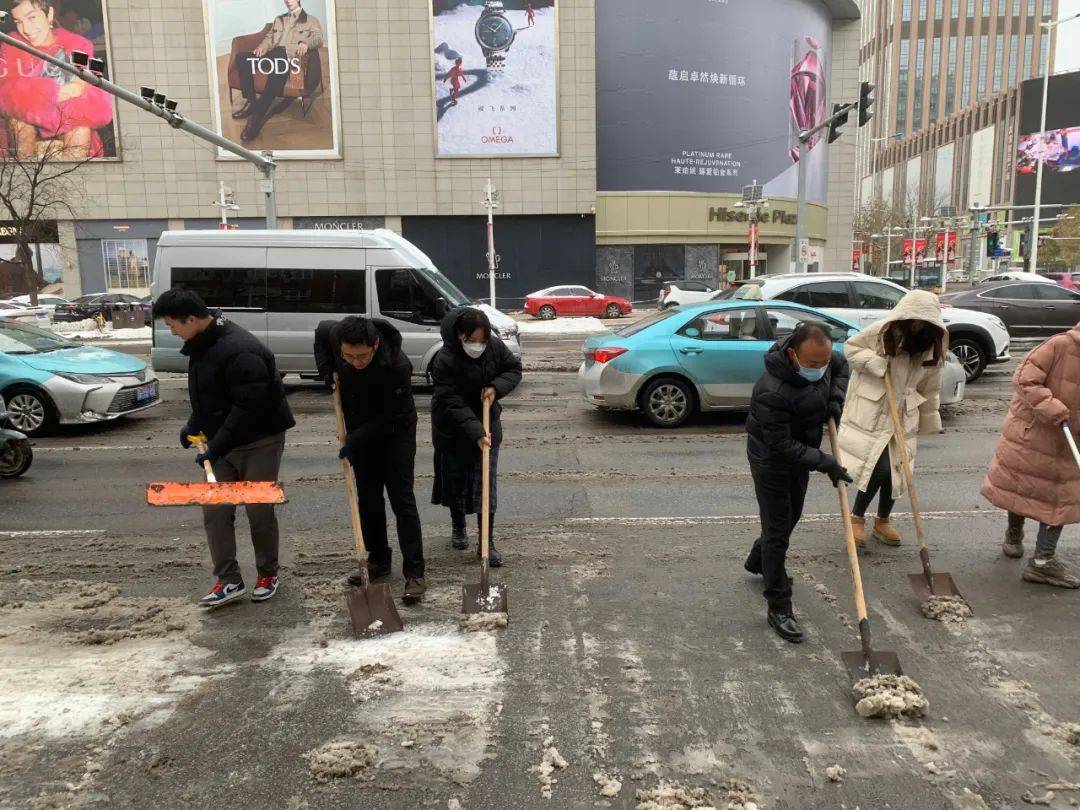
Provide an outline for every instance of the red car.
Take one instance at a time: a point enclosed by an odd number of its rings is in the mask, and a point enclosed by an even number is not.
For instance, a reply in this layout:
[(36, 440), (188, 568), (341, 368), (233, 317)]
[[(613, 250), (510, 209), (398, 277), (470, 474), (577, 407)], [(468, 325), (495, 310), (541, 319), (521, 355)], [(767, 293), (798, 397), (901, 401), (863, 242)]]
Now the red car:
[(550, 320), (560, 316), (586, 316), (616, 318), (632, 313), (632, 305), (628, 300), (595, 292), (581, 286), (557, 286), (530, 294), (526, 297), (524, 309), (526, 313), (542, 320)]

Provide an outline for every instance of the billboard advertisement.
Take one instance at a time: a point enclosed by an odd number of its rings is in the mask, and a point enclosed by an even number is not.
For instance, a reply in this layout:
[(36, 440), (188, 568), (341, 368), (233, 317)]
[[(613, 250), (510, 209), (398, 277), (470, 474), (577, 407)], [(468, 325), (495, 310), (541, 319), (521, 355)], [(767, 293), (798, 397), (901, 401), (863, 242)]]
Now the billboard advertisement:
[[(96, 158), (117, 158), (119, 154), (114, 100), (105, 92), (40, 59), (4, 43), (0, 48), (0, 153), (25, 157), (55, 155), (73, 160)], [(111, 68), (107, 20), (104, 0), (69, 0), (59, 3), (26, 1), (6, 4), (9, 14), (5, 22), (4, 32), (70, 64), (73, 52), (79, 51), (104, 62), (104, 76), (109, 77)]]
[(545, 157), (558, 155), (557, 79), (558, 75), (558, 21), (556, 0), (432, 0), (431, 28), (433, 53), (434, 113), (437, 157), (485, 158), (519, 156)]
[[(946, 261), (945, 250), (945, 233), (940, 232), (935, 235), (935, 259), (938, 264), (942, 264)], [(948, 250), (947, 261), (951, 264), (956, 261), (957, 232), (951, 231), (948, 234)]]
[(218, 133), (255, 151), (272, 150), (276, 158), (330, 158), (340, 156), (340, 146), (334, 0), (203, 0), (209, 40), (208, 51), (213, 117)]
[(1022, 82), (1021, 91), (1013, 203), (1017, 205), (1033, 205), (1038, 161), (1043, 161), (1043, 170), (1041, 203), (1071, 205), (1080, 203), (1080, 108), (1076, 101), (1080, 96), (1080, 71), (1051, 76), (1048, 83), (1045, 129), (1041, 124), (1043, 79), (1039, 78)]
[[(597, 118), (597, 171), (599, 191), (680, 191), (733, 194), (755, 181), (764, 184), (766, 195), (795, 196), (797, 185), (796, 132), (821, 122), (831, 108), (827, 84), (831, 21), (826, 5), (816, 0), (762, 0), (736, 3), (694, 0), (657, 3), (653, 0), (596, 0)], [(808, 198), (825, 201), (828, 152), (820, 138), (812, 146), (808, 160)]]
[[(921, 264), (926, 262), (926, 239), (918, 239), (914, 241), (915, 255), (914, 260), (916, 264)], [(910, 264), (912, 260), (912, 250), (913, 240), (906, 239), (903, 244), (901, 259), (904, 264)]]

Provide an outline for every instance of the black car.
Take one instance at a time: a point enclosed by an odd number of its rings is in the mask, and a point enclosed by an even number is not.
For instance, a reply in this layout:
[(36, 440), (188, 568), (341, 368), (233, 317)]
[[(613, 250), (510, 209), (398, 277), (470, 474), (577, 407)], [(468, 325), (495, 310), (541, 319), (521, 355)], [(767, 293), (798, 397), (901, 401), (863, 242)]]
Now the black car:
[(943, 304), (992, 314), (1003, 320), (1012, 337), (1044, 337), (1070, 330), (1080, 322), (1080, 294), (1055, 284), (1034, 282), (1007, 282), (960, 292), (943, 294), (940, 298)]
[(118, 305), (140, 305), (140, 299), (136, 296), (124, 293), (97, 293), (82, 296), (67, 304), (59, 305), (55, 309), (54, 320), (70, 322), (97, 318), (98, 314), (102, 314), (107, 322), (112, 320), (112, 309)]

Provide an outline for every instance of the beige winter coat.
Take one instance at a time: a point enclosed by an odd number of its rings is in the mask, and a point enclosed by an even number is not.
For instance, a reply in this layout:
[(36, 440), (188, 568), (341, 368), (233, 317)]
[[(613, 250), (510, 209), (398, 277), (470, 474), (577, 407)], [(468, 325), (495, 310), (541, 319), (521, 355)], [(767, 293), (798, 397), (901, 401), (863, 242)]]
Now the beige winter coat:
[(902, 352), (896, 357), (887, 358), (883, 344), (885, 330), (893, 322), (903, 320), (922, 320), (934, 325), (945, 335), (943, 350), (947, 350), (947, 332), (940, 313), (940, 304), (936, 296), (926, 291), (915, 290), (906, 294), (888, 316), (870, 325), (846, 342), (845, 349), (851, 372), (839, 434), (840, 461), (847, 469), (859, 490), (866, 491), (874, 468), (882, 453), (889, 447), (893, 498), (905, 491), (900, 455), (893, 439), (894, 429), (884, 385), (885, 370), (889, 369), (903, 427), (908, 453), (913, 465), (917, 448), (916, 435), (940, 433), (941, 425), (939, 412), (941, 364), (927, 366), (933, 355), (932, 350), (915, 356)]
[(1016, 389), (997, 449), (981, 493), (999, 508), (1055, 526), (1080, 523), (1080, 472), (1060, 425), (1066, 418), (1075, 436), (1080, 428), (1080, 325), (1070, 331), (1052, 338), (1031, 352), (1015, 373), (1014, 385)]

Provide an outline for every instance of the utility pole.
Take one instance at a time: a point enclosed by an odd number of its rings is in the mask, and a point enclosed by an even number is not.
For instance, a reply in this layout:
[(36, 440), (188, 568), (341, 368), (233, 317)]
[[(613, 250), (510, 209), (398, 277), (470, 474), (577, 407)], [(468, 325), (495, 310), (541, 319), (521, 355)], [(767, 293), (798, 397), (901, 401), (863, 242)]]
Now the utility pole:
[(761, 215), (769, 206), (769, 201), (762, 196), (763, 186), (755, 179), (752, 184), (744, 187), (742, 200), (735, 203), (734, 207), (746, 209), (748, 216), (749, 268), (750, 266), (749, 278), (755, 278), (757, 274), (759, 235), (759, 224)]
[[(100, 76), (105, 64), (101, 60), (90, 59), (87, 54), (76, 51), (72, 53), (72, 64), (37, 49), (27, 43), (0, 31), (0, 41), (29, 54), (114, 96), (161, 118), (175, 129), (184, 131), (254, 164), (262, 174), (261, 186), (264, 197), (267, 229), (275, 229), (277, 225), (275, 178), (276, 165), (270, 152), (255, 153), (187, 119), (176, 111), (177, 103), (151, 88), (143, 87), (138, 95)], [(10, 17), (8, 12), (0, 11), (0, 21)]]
[(485, 189), (485, 196), (481, 203), (487, 208), (487, 252), (489, 275), (489, 290), (490, 306), (496, 308), (495, 287), (495, 278), (497, 263), (495, 251), (493, 224), (493, 210), (498, 207), (499, 192), (495, 189), (490, 178), (488, 178)]
[(224, 181), (219, 182), (219, 199), (213, 204), (220, 209), (221, 219), (220, 230), (230, 230), (228, 219), (228, 211), (240, 211), (240, 206), (235, 203), (233, 191), (225, 186)]

